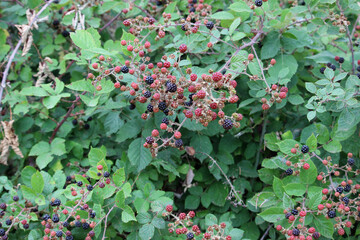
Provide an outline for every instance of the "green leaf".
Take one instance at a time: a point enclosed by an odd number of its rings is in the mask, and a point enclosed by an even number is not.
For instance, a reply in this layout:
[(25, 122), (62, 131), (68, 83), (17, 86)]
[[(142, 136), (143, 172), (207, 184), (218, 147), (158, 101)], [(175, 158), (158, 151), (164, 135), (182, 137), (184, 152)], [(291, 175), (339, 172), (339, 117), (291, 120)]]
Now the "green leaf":
[(234, 17), (231, 13), (224, 11), (219, 11), (221, 12), (217, 12), (211, 15), (210, 17), (214, 19), (218, 19), (223, 20), (227, 19), (230, 20), (234, 18)]
[(229, 28), (229, 34), (232, 35), (233, 33), (240, 24), (241, 22), (241, 18), (236, 18), (232, 23)]
[(308, 82), (305, 83), (305, 88), (311, 93), (315, 93), (317, 89), (315, 85), (315, 84)]
[(151, 154), (149, 149), (143, 147), (144, 142), (145, 142), (143, 138), (136, 138), (130, 145), (128, 151), (128, 155), (131, 165), (136, 166), (137, 166), (137, 171), (139, 172), (147, 166), (151, 162), (152, 158)]
[(332, 140), (332, 141), (324, 145), (323, 146), (325, 150), (331, 153), (336, 153), (341, 152), (342, 148), (342, 146), (340, 142), (336, 140)]
[(218, 222), (218, 221), (216, 216), (212, 214), (207, 214), (205, 217), (205, 225), (207, 226), (211, 226), (219, 223)]
[(106, 134), (109, 135), (117, 132), (121, 126), (122, 127), (124, 124), (124, 120), (120, 119), (119, 114), (119, 112), (110, 112), (106, 117), (104, 122), (104, 126), (106, 131)]
[(154, 234), (155, 229), (153, 225), (151, 224), (146, 224), (142, 226), (139, 230), (139, 235), (142, 240), (147, 240), (152, 239), (152, 238)]
[(295, 105), (299, 105), (304, 103), (305, 102), (303, 98), (299, 95), (298, 94), (294, 95), (290, 95), (288, 99), (291, 104)]
[(122, 213), (122, 221), (125, 223), (132, 221), (137, 221), (135, 217), (135, 215), (131, 207), (127, 205), (124, 208), (124, 209)]
[(306, 141), (306, 145), (309, 147), (310, 151), (310, 152), (314, 152), (317, 148), (317, 139), (313, 133)]
[(282, 200), (283, 204), (283, 207), (287, 209), (293, 209), (294, 205), (294, 202), (290, 196), (285, 193), (284, 192)]
[(267, 35), (264, 41), (264, 43), (261, 49), (261, 59), (267, 59), (275, 57), (278, 52), (280, 49), (281, 44), (280, 43), (280, 36), (278, 32), (274, 31), (273, 31), (268, 34)]
[(330, 219), (326, 219), (323, 215), (312, 215), (314, 216), (314, 220), (313, 220), (317, 230), (321, 235), (327, 238), (333, 239), (334, 227), (332, 222)]
[(243, 230), (234, 228), (234, 229), (231, 230), (229, 234), (232, 238), (233, 239), (241, 240), (244, 234), (244, 231)]
[(186, 197), (185, 202), (185, 209), (195, 210), (199, 207), (200, 203), (200, 197), (198, 196), (190, 195)]
[(58, 156), (61, 156), (67, 153), (65, 147), (65, 139), (57, 138), (56, 138), (52, 141), (51, 146), (51, 153)]
[(260, 213), (259, 216), (261, 216), (265, 221), (274, 223), (279, 221), (285, 218), (284, 209), (282, 208), (276, 207), (273, 207), (269, 208)]
[(310, 168), (306, 170), (302, 168), (299, 175), (300, 177), (301, 183), (306, 184), (311, 184), (315, 182), (317, 175), (317, 168), (314, 163), (310, 160), (306, 161), (310, 166)]
[(308, 191), (308, 198), (307, 205), (310, 209), (315, 210), (317, 210), (317, 206), (321, 203), (323, 194), (322, 193), (322, 189), (321, 187), (311, 186)]
[(334, 76), (334, 71), (330, 68), (327, 67), (324, 72), (324, 74), (327, 79), (332, 80), (332, 79)]
[(284, 191), (284, 186), (282, 182), (279, 178), (275, 177), (274, 176), (273, 183), (273, 190), (276, 196), (280, 199), (283, 197)]
[[(194, 147), (196, 152), (202, 152), (206, 153), (210, 155), (213, 149), (212, 144), (209, 137), (204, 135), (200, 135), (198, 134), (191, 138), (190, 145)], [(201, 161), (202, 161), (207, 158), (207, 156), (203, 154), (198, 153), (194, 155), (197, 158)]]
[(118, 191), (115, 197), (115, 203), (117, 207), (124, 209), (125, 207), (125, 195), (123, 190), (119, 191)]
[(49, 143), (42, 141), (38, 143), (33, 146), (30, 151), (29, 156), (36, 156), (41, 155), (41, 154), (50, 152), (50, 147)]
[(46, 167), (53, 159), (53, 157), (51, 153), (46, 152), (44, 153), (39, 155), (36, 160), (36, 163), (40, 170), (41, 169), (42, 169)]
[(36, 173), (32, 175), (31, 180), (32, 189), (37, 193), (42, 193), (42, 192), (44, 188), (44, 181), (42, 175), (38, 170)]
[(307, 117), (308, 121), (310, 121), (315, 118), (316, 114), (316, 111), (310, 111), (309, 113), (308, 111)]
[(51, 109), (55, 107), (60, 100), (61, 98), (61, 96), (48, 96), (50, 97), (46, 97), (43, 99), (43, 103), (44, 105), (47, 109)]
[(25, 199), (32, 200), (34, 201), (37, 195), (35, 191), (31, 188), (28, 187), (24, 185), (21, 185), (21, 188), (23, 196)]
[(22, 89), (20, 93), (21, 94), (26, 96), (30, 96), (45, 97), (49, 95), (43, 88), (37, 87), (33, 87), (34, 86), (30, 87), (27, 87)]
[(306, 192), (306, 188), (303, 184), (297, 183), (288, 183), (284, 188), (287, 194), (291, 195), (292, 196), (301, 196)]
[(118, 187), (122, 186), (125, 180), (125, 173), (124, 168), (119, 168), (113, 175), (113, 180), (116, 186)]
[(79, 91), (83, 91), (90, 92), (90, 93), (94, 92), (94, 86), (92, 85), (90, 80), (81, 80), (72, 83), (68, 85), (66, 85), (66, 87), (72, 90)]
[(290, 155), (291, 153), (291, 149), (295, 147), (295, 144), (298, 144), (298, 142), (292, 139), (288, 139), (284, 140), (276, 144), (279, 146), (280, 151), (286, 154)]
[(91, 28), (90, 29), (84, 30), (76, 30), (76, 32), (75, 33), (71, 33), (70, 36), (76, 46), (77, 45), (79, 48), (84, 49), (89, 49), (101, 47), (100, 39), (100, 35), (99, 34), (95, 29)]

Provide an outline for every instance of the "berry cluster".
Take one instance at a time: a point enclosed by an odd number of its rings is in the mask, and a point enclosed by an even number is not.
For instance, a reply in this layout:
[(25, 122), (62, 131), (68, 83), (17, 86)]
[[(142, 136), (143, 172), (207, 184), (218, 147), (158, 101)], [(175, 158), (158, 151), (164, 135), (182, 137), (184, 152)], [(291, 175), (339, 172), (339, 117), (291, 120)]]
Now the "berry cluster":
[[(285, 156), (286, 159), (287, 157), (286, 163), (285, 161), (286, 166), (290, 167), (285, 172), (286, 175), (297, 175), (300, 173), (300, 169), (303, 168), (305, 170), (306, 170), (310, 169), (310, 165), (307, 161), (306, 156), (305, 154), (309, 153), (309, 146), (305, 145), (302, 146), (300, 150), (300, 148), (299, 144), (295, 144), (294, 148), (291, 149), (292, 156)], [(291, 160), (292, 158), (297, 157), (302, 154), (302, 157), (299, 162), (293, 163)]]
[(168, 231), (171, 233), (175, 233), (179, 235), (185, 234), (187, 240), (195, 239), (195, 236), (200, 236), (202, 240), (210, 239), (213, 240), (230, 240), (233, 238), (229, 235), (225, 235), (226, 224), (222, 223), (219, 225), (216, 224), (208, 227), (206, 232), (203, 234), (201, 234), (200, 228), (191, 221), (195, 216), (195, 212), (191, 210), (188, 214), (184, 213), (181, 213), (178, 215), (173, 214), (173, 205), (167, 205), (165, 211), (162, 216), (170, 218), (173, 222), (168, 224)]

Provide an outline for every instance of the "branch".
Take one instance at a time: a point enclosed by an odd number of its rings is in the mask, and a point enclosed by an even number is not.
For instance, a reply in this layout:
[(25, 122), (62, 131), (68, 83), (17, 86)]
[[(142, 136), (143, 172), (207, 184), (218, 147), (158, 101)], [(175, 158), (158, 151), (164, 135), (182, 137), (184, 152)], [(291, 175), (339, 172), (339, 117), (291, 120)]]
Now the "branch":
[(121, 11), (107, 23), (99, 30), (99, 34), (101, 32), (109, 26), (120, 16), (122, 12)]
[[(19, 41), (16, 46), (9, 58), (8, 62), (4, 71), (0, 87), (0, 111), (2, 108), (1, 104), (3, 93), (3, 91), (6, 86), (6, 80), (9, 73), (10, 68), (16, 54), (20, 47), (22, 43), (22, 38), (20, 38)], [(29, 26), (31, 28), (41, 14), (54, 0), (51, 0), (43, 6), (35, 16), (30, 23)]]
[(107, 222), (107, 220), (109, 215), (112, 211), (116, 205), (115, 203), (113, 206), (106, 215), (104, 223), (105, 224), (104, 229), (102, 240), (104, 240), (106, 236)]
[(269, 225), (265, 232), (261, 238), (260, 240), (264, 240), (265, 238), (268, 234), (273, 225), (274, 224), (269, 224)]

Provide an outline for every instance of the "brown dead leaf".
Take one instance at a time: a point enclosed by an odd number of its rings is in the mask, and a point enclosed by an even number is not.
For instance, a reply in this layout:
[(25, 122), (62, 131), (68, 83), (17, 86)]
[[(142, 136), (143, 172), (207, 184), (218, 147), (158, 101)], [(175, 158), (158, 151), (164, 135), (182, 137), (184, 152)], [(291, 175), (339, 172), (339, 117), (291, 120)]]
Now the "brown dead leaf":
[(16, 154), (22, 158), (24, 157), (19, 147), (18, 137), (15, 133), (13, 127), (14, 120), (12, 120), (8, 122), (6, 121), (1, 121), (1, 124), (3, 128), (4, 132), (4, 137), (0, 144), (1, 155), (0, 158), (0, 164), (7, 165), (8, 157), (10, 153), (9, 147), (13, 147), (12, 148)]

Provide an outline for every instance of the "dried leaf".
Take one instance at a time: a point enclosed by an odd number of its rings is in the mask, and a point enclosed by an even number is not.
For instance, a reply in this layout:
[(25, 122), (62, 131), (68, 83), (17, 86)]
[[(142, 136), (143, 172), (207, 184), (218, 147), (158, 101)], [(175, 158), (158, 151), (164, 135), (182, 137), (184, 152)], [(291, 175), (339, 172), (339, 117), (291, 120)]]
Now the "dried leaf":
[(0, 164), (8, 165), (7, 164), (7, 162), (9, 154), (10, 154), (9, 147), (13, 147), (12, 148), (16, 154), (22, 158), (24, 157), (19, 147), (18, 137), (15, 133), (13, 126), (14, 120), (12, 120), (8, 122), (4, 121), (0, 121), (4, 131), (4, 138), (1, 142), (0, 145), (1, 153), (0, 160)]

